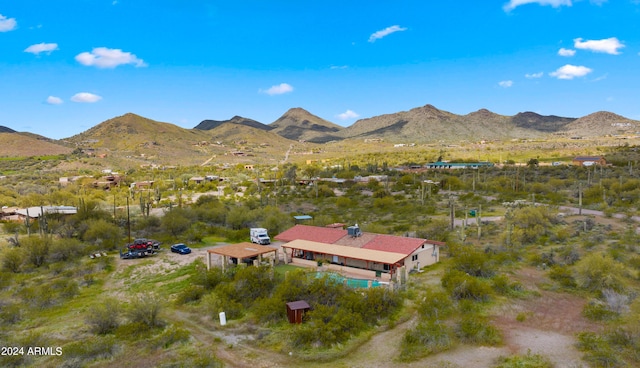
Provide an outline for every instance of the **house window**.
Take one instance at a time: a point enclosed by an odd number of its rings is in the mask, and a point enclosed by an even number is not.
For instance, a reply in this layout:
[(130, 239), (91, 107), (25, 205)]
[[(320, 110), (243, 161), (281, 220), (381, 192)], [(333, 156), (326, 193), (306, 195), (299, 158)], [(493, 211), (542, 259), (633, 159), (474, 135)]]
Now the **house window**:
[(390, 269), (390, 265), (388, 264), (384, 264), (383, 266), (383, 270), (385, 271), (389, 271)]
[(414, 254), (416, 255), (412, 255), (412, 259), (410, 260), (414, 261), (417, 261), (418, 259), (418, 254)]

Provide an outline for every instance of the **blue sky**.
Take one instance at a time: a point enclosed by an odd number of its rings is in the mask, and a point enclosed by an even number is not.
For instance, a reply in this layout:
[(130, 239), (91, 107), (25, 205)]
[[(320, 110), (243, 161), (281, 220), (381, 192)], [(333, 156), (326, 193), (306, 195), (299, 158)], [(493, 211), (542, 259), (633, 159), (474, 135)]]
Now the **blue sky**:
[(202, 0), (0, 0), (0, 125), (53, 138), (70, 137), (108, 119), (130, 112), (191, 129), (204, 119), (226, 120), (237, 114), (269, 124), (294, 106), (346, 127), (360, 119), (430, 104), (452, 113), (465, 114), (484, 108), (506, 116), (529, 110), (546, 115), (580, 117), (603, 109), (640, 121), (640, 0), (511, 0), (467, 1), (384, 0), (355, 1), (341, 0), (206, 1)]

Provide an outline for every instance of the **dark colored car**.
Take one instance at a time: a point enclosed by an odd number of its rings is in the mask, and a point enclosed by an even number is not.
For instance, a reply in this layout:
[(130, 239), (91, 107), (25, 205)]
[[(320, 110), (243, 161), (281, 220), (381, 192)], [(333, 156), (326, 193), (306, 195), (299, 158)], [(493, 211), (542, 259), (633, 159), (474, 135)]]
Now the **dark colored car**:
[(172, 253), (173, 252), (181, 254), (187, 254), (191, 253), (191, 249), (189, 247), (182, 243), (178, 243), (180, 244), (175, 244), (170, 247)]

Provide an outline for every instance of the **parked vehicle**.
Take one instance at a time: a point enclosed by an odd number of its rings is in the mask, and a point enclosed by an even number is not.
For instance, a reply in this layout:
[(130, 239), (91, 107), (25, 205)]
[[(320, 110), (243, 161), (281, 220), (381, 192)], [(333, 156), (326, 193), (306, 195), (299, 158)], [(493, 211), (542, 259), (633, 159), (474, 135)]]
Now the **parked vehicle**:
[(145, 257), (148, 255), (152, 255), (160, 250), (160, 243), (159, 241), (143, 238), (139, 238), (130, 243), (125, 245), (120, 251), (120, 257), (124, 259), (139, 258)]
[(191, 253), (191, 249), (189, 247), (182, 243), (177, 243), (179, 244), (175, 244), (170, 247), (171, 251), (172, 252), (182, 254), (187, 254)]
[(250, 242), (255, 243), (263, 245), (267, 245), (271, 243), (270, 238), (268, 234), (267, 229), (263, 228), (250, 228)]

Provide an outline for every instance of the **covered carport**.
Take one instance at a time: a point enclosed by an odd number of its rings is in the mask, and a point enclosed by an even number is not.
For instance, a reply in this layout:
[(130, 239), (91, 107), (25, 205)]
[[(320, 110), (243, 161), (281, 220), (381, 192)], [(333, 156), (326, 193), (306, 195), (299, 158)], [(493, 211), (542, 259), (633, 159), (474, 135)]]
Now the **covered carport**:
[(211, 259), (211, 255), (214, 254), (221, 256), (222, 258), (221, 266), (224, 271), (230, 259), (235, 259), (237, 263), (241, 262), (246, 259), (252, 259), (257, 257), (261, 263), (264, 254), (274, 253), (273, 261), (277, 260), (277, 248), (274, 248), (252, 243), (244, 242), (242, 243), (234, 244), (215, 248), (207, 250), (207, 268), (210, 269), (212, 264)]

